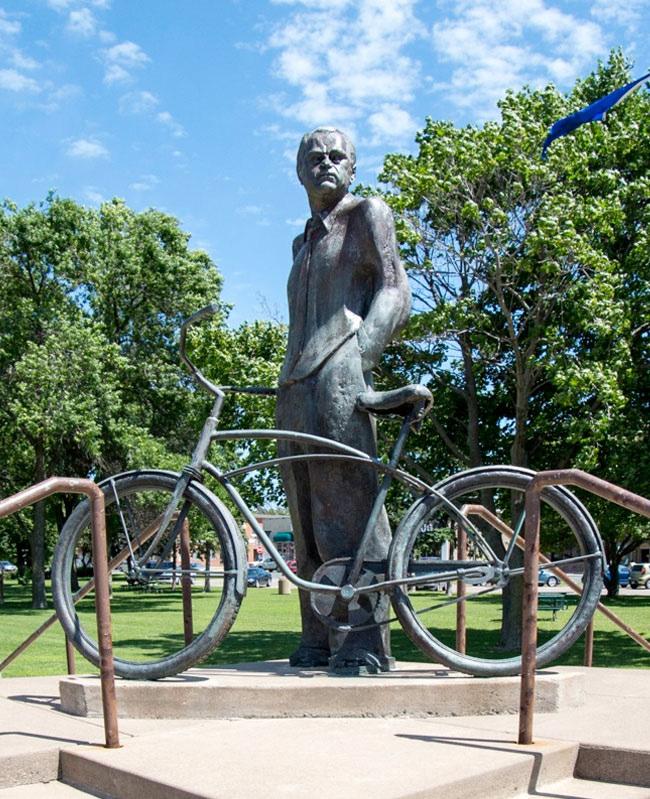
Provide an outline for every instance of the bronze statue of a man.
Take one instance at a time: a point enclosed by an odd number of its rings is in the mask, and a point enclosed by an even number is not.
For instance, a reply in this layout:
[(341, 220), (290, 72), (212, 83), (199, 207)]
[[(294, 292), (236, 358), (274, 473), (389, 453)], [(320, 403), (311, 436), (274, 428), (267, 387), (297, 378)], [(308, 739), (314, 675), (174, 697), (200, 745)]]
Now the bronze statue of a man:
[[(347, 136), (335, 128), (319, 128), (303, 136), (297, 155), (297, 176), (306, 191), (311, 211), (304, 233), (293, 240), (293, 264), (288, 283), (289, 325), (288, 349), (279, 381), (276, 416), (278, 427), (328, 437), (374, 455), (376, 451), (375, 426), (369, 415), (356, 407), (357, 396), (372, 386), (372, 371), (390, 340), (407, 320), (410, 308), (410, 294), (406, 274), (400, 261), (391, 211), (381, 199), (355, 197), (347, 192), (355, 173), (355, 148)], [(378, 489), (376, 473), (359, 465), (330, 461), (323, 463), (296, 462), (283, 468), (282, 475), (294, 529), (298, 574), (308, 580), (325, 561), (354, 556)], [(289, 660), (293, 666), (305, 668), (329, 665), (335, 671), (366, 664), (368, 655), (385, 670), (389, 668), (390, 654), (387, 625), (345, 634), (329, 629), (314, 615), (307, 592), (301, 592), (302, 639), (299, 647)], [(380, 518), (365, 560), (382, 562), (387, 554), (391, 533), (385, 513)], [(302, 448), (289, 442), (280, 444), (281, 455), (300, 452)]]

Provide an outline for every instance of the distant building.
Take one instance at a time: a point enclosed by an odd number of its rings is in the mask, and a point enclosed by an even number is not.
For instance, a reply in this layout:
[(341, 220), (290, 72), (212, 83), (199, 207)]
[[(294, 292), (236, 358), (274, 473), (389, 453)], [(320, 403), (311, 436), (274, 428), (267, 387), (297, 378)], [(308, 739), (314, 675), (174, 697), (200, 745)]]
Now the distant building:
[(650, 563), (650, 539), (647, 539), (639, 544), (639, 546), (628, 556), (631, 563)]
[[(270, 538), (285, 560), (295, 559), (294, 539), (290, 515), (265, 513), (255, 515), (256, 520), (260, 526)], [(255, 533), (250, 524), (244, 522), (243, 529), (247, 544), (247, 553), (249, 562), (262, 559), (269, 555), (262, 542)]]

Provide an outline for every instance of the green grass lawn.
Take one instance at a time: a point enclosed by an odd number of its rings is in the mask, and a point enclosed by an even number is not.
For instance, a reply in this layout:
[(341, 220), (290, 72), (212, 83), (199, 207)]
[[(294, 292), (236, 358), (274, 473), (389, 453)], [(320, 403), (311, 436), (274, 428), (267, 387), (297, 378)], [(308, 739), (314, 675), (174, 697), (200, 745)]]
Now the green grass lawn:
[[(286, 658), (298, 643), (300, 626), (297, 589), (289, 595), (280, 595), (273, 589), (250, 589), (242, 605), (234, 626), (222, 644), (202, 665), (209, 665)], [(167, 654), (181, 647), (183, 638), (180, 591), (165, 588), (158, 592), (135, 592), (118, 582), (115, 586), (112, 606), (115, 653), (136, 660)], [(0, 660), (10, 652), (52, 612), (30, 610), (30, 590), (9, 579), (5, 584), (5, 602), (0, 607)], [(593, 665), (615, 667), (650, 668), (650, 655), (601, 615), (597, 613)], [(4, 677), (61, 674), (66, 670), (64, 640), (60, 625), (56, 624), (4, 671)], [(468, 652), (478, 656), (494, 649), (499, 621), (500, 597), (488, 596), (472, 602), (468, 628)], [(640, 593), (607, 602), (608, 606), (643, 636), (650, 639), (650, 592)], [(195, 629), (201, 629), (218, 607), (219, 591), (204, 594), (197, 585), (193, 593)], [(398, 660), (427, 660), (395, 624), (392, 635), (393, 653)], [(455, 608), (444, 608), (433, 615), (437, 637), (446, 642), (454, 641)], [(540, 614), (540, 637), (547, 635), (567, 618), (564, 610), (553, 623), (550, 611)], [(581, 665), (584, 645), (579, 641), (559, 663)], [(87, 598), (79, 609), (88, 629), (94, 629), (92, 601)], [(436, 601), (439, 595), (419, 591), (411, 600), (419, 605), (429, 605)], [(81, 656), (77, 656), (77, 669), (81, 674), (93, 670)]]

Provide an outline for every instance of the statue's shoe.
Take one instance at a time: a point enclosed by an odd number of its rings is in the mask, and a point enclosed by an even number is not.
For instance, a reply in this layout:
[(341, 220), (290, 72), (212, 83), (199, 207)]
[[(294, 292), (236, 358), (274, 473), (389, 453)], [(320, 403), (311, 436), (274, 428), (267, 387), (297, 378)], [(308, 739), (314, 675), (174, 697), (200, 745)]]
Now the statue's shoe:
[(326, 648), (309, 646), (301, 644), (295, 652), (290, 655), (289, 660), (290, 667), (306, 669), (328, 667), (330, 660), (330, 650)]
[(369, 674), (376, 674), (389, 671), (395, 667), (395, 661), (393, 657), (358, 649), (346, 651), (342, 649), (329, 659), (329, 672), (343, 676), (353, 676)]

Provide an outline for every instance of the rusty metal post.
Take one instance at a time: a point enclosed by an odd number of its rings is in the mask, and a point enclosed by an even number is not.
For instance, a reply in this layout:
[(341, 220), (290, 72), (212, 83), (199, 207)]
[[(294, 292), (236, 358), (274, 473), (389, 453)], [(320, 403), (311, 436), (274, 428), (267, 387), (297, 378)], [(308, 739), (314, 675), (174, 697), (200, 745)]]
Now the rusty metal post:
[(111, 628), (109, 574), (105, 521), (105, 508), (104, 493), (92, 482), (94, 490), (90, 492), (93, 559), (93, 567), (95, 583), (95, 597), (100, 665), (100, 671), (106, 748), (119, 748), (119, 741), (114, 667)]
[(533, 740), (533, 724), (535, 697), (535, 684), (537, 628), (539, 547), (540, 511), (540, 490), (533, 479), (526, 492), (525, 501), (525, 510), (526, 516), (525, 535), (522, 616), (522, 670), (521, 675), (519, 729), (518, 744), (531, 744)]
[(585, 631), (584, 665), (591, 668), (593, 664), (593, 653), (594, 631), (594, 619), (592, 617)]
[(66, 659), (67, 671), (68, 675), (72, 675), (76, 674), (75, 650), (72, 644), (66, 635), (65, 637), (66, 655)]
[(89, 479), (52, 477), (0, 501), (0, 518), (23, 509), (56, 493), (82, 493), (88, 495), (91, 506), (91, 518), (94, 572), (95, 576), (96, 606), (103, 711), (106, 748), (117, 748), (119, 743), (111, 632), (108, 562), (105, 523), (105, 505), (103, 491)]
[(192, 579), (190, 571), (190, 540), (189, 523), (185, 518), (182, 523), (180, 539), (181, 575), (181, 581), (183, 608), (183, 624), (185, 645), (188, 646), (193, 640), (192, 588)]
[[(457, 582), (457, 598), (461, 600), (456, 604), (456, 651), (462, 654), (466, 654), (466, 603), (464, 599), (466, 595), (467, 587), (463, 580), (459, 579)], [(457, 527), (457, 556), (458, 560), (467, 560), (467, 535), (463, 525), (459, 524)]]
[[(631, 511), (650, 518), (650, 500), (578, 469), (564, 469), (537, 473), (530, 483), (526, 491), (526, 528), (524, 575), (524, 630), (522, 634), (522, 659), (524, 642), (528, 653), (533, 629), (536, 637), (536, 617), (532, 623), (526, 615), (537, 611), (537, 583), (536, 574), (538, 558), (539, 536), (540, 492), (545, 485), (575, 485)], [(532, 675), (530, 662), (526, 662), (522, 674), (520, 718), (520, 736), (519, 743), (532, 743), (532, 722), (534, 698), (534, 682), (535, 648), (533, 644), (532, 657)], [(527, 583), (533, 560), (535, 564), (534, 586)], [(534, 545), (529, 539), (531, 532), (535, 540)], [(527, 588), (532, 589), (529, 597)], [(533, 553), (533, 546), (537, 551)]]

